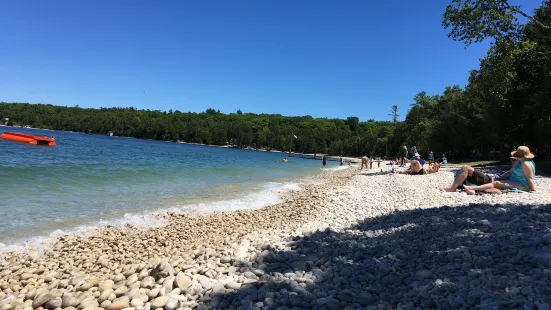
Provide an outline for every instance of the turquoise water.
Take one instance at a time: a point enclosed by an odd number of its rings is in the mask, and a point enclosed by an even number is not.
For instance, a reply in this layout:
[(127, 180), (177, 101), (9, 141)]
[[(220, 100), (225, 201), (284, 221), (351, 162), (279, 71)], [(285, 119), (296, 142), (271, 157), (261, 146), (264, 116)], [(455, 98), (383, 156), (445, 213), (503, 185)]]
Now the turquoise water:
[[(137, 225), (157, 225), (149, 214), (165, 210), (195, 210), (207, 212), (255, 208), (279, 202), (277, 192), (297, 189), (296, 182), (321, 171), (321, 161), (292, 158), (285, 164), (280, 162), (284, 154), (153, 141), (62, 132), (0, 127), (0, 131), (15, 131), (56, 137), (57, 147), (34, 146), (0, 139), (0, 243), (8, 244), (28, 240), (36, 236), (47, 236), (53, 233), (65, 233), (80, 227), (84, 227), (131, 222)], [(337, 162), (329, 162), (327, 166), (337, 168)]]

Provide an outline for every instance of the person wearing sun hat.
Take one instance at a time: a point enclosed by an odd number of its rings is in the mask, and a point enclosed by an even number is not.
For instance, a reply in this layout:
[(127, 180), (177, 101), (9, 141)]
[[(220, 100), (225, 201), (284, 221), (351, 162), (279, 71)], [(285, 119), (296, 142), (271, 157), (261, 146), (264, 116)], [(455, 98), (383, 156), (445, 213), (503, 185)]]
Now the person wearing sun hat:
[(500, 179), (481, 186), (476, 186), (472, 187), (468, 186), (464, 186), (465, 191), (469, 194), (474, 194), (476, 190), (482, 190), (494, 193), (498, 193), (502, 190), (519, 190), (529, 192), (535, 191), (535, 185), (534, 180), (535, 172), (535, 165), (532, 160), (535, 156), (527, 146), (521, 146), (511, 153), (511, 159), (515, 159), (516, 161), (508, 172), (498, 178)]

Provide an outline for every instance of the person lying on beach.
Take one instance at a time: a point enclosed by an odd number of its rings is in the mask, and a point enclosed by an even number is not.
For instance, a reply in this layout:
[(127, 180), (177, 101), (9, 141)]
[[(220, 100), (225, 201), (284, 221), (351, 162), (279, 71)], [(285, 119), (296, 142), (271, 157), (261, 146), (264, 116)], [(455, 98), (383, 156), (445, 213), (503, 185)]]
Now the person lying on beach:
[(516, 160), (516, 161), (509, 171), (499, 178), (500, 181), (495, 180), (493, 182), (478, 186), (464, 186), (465, 191), (468, 194), (475, 194), (478, 189), (489, 193), (494, 193), (496, 194), (501, 193), (501, 190), (517, 190), (527, 192), (535, 192), (535, 184), (533, 179), (535, 175), (535, 165), (532, 160), (535, 156), (530, 151), (528, 147), (524, 146), (519, 146), (516, 151), (511, 152), (511, 158)]
[(439, 163), (434, 162), (428, 165), (430, 166), (426, 169), (426, 172), (427, 174), (434, 173), (438, 172), (441, 166)]
[(497, 179), (495, 176), (488, 174), (484, 173), (469, 166), (463, 166), (456, 175), (453, 182), (451, 186), (447, 187), (441, 187), (439, 190), (449, 192), (454, 192), (462, 185), (466, 182), (477, 185), (483, 185), (491, 183)]
[[(422, 166), (421, 165), (419, 161), (416, 160), (410, 161), (410, 167), (408, 170), (396, 172), (402, 174), (418, 175), (422, 175), (434, 173), (438, 172), (441, 166), (441, 165), (437, 163), (433, 163), (429, 165), (426, 169)], [(417, 170), (420, 166), (421, 170)]]
[(427, 172), (425, 170), (418, 160), (411, 160), (409, 169), (402, 171), (396, 172), (402, 174), (419, 175), (423, 175)]
[(390, 165), (391, 166), (396, 165), (400, 165), (400, 163), (401, 163), (399, 159), (392, 159), (394, 160), (390, 160), (386, 165)]

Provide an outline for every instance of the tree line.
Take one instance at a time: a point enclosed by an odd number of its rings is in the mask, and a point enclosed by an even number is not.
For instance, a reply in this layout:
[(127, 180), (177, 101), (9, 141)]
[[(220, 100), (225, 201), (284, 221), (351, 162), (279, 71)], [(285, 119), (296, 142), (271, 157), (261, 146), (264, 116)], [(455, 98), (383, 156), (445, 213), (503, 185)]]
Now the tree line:
[(43, 104), (13, 103), (0, 103), (0, 119), (8, 118), (11, 124), (78, 132), (89, 130), (93, 133), (104, 134), (111, 130), (115, 136), (125, 136), (137, 138), (217, 145), (225, 145), (229, 144), (241, 147), (263, 148), (297, 152), (357, 155), (362, 154), (385, 154), (387, 150), (388, 138), (392, 136), (393, 126), (391, 122), (378, 122), (374, 121), (360, 122), (357, 117), (350, 117), (344, 120), (340, 119), (314, 118), (310, 116), (296, 117), (268, 114), (238, 113), (224, 114), (211, 108), (201, 113), (173, 111), (163, 111), (140, 110), (133, 108), (112, 108), (86, 109), (78, 107), (66, 107)]
[(417, 93), (403, 122), (398, 121), (398, 105), (391, 106), (389, 121), (361, 121), (353, 116), (343, 119), (314, 118), (310, 116), (296, 117), (268, 114), (237, 113), (223, 114), (213, 108), (200, 113), (169, 111), (138, 110), (134, 108), (111, 108), (89, 109), (38, 104), (16, 103), (0, 103), (0, 119), (9, 118), (12, 124), (80, 132), (90, 129), (96, 134), (111, 131), (118, 136), (219, 145), (231, 144), (242, 147), (264, 148), (307, 153), (328, 153), (332, 155), (367, 156), (397, 156), (402, 145), (414, 146), (422, 153), (434, 152), (438, 156), (442, 154), (454, 159), (495, 158), (506, 154), (518, 145), (527, 145), (541, 158), (551, 158), (551, 28), (551, 0), (544, 1), (534, 12), (523, 12), (519, 6), (510, 5), (506, 0), (451, 0), (443, 16), (443, 27), (449, 30), (449, 37), (468, 46), (486, 40), (493, 41), (486, 56), (480, 60), (479, 68), (470, 72), (468, 84), (464, 87), (453, 85), (446, 87), (441, 94)]

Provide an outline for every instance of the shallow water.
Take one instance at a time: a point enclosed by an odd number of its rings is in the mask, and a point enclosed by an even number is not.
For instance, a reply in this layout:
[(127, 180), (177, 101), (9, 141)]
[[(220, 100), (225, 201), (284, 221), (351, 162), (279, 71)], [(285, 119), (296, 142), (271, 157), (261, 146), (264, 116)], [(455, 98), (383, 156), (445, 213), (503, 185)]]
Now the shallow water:
[[(128, 222), (145, 225), (155, 224), (153, 218), (144, 215), (157, 211), (193, 209), (206, 212), (256, 208), (279, 202), (277, 193), (298, 189), (297, 182), (320, 171), (321, 161), (292, 158), (285, 165), (280, 161), (284, 154), (133, 139), (41, 130), (0, 127), (0, 131), (15, 131), (56, 137), (57, 147), (34, 146), (0, 139), (0, 243), (7, 244), (26, 240), (30, 238), (73, 230), (77, 227), (101, 225)], [(338, 167), (336, 162), (328, 162), (329, 169)]]

